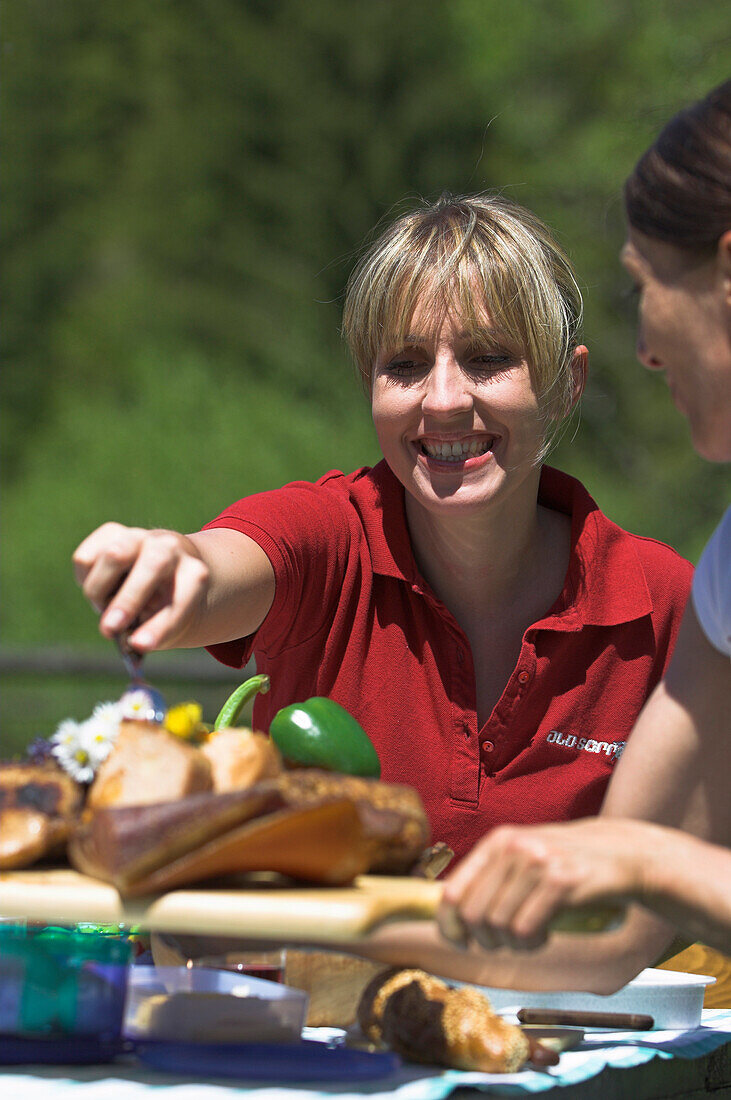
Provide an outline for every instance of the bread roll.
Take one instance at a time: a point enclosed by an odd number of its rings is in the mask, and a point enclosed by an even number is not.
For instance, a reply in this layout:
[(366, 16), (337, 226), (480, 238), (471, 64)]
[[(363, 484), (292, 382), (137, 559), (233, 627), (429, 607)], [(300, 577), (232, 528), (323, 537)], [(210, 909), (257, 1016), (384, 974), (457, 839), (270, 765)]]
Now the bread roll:
[(83, 798), (83, 787), (51, 761), (41, 764), (6, 763), (0, 765), (0, 870), (19, 869), (62, 851), (80, 809)]
[(440, 1064), (452, 1068), (493, 1073), (513, 1073), (521, 1069), (529, 1057), (529, 1042), (521, 1028), (507, 1022), (495, 1014), (487, 998), (477, 990), (465, 987), (453, 989), (437, 978), (419, 970), (395, 970), (391, 969), (375, 977), (365, 990), (358, 1009), (358, 1021), (364, 1034), (374, 1042), (380, 1042), (412, 1061)]
[(336, 952), (287, 948), (284, 981), (286, 985), (305, 991), (309, 996), (307, 1026), (347, 1028), (355, 1022), (358, 1004), (364, 989), (374, 976), (385, 968), (382, 964)]
[(207, 759), (211, 767), (213, 789), (218, 793), (247, 788), (262, 780), (275, 777), (283, 771), (281, 757), (277, 748), (267, 735), (244, 728), (226, 728), (212, 733), (200, 750)]

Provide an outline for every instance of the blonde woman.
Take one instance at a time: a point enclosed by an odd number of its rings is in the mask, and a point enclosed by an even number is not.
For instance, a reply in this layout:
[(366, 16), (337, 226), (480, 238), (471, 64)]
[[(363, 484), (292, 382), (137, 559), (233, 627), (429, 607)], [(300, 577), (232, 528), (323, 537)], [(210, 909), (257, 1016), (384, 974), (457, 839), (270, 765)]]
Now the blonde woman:
[(496, 824), (556, 822), (596, 813), (638, 713), (666, 669), (692, 578), (690, 565), (661, 543), (626, 533), (605, 517), (580, 483), (543, 463), (553, 439), (580, 398), (586, 380), (587, 350), (579, 341), (581, 299), (568, 261), (543, 224), (531, 213), (500, 197), (472, 196), (428, 203), (394, 221), (366, 252), (348, 284), (343, 327), (367, 390), (383, 458), (373, 469), (328, 473), (315, 483), (299, 482), (236, 502), (200, 532), (190, 535), (104, 525), (75, 551), (75, 569), (87, 597), (101, 609), (100, 631), (109, 637), (142, 618), (130, 641), (140, 650), (207, 645), (216, 657), (239, 669), (254, 655), (259, 670), (271, 676), (271, 691), (256, 701), (254, 723), (265, 731), (278, 707), (318, 694), (336, 699), (360, 721), (378, 749), (384, 778), (416, 786), (424, 802), (435, 839), (447, 842), (461, 858)]

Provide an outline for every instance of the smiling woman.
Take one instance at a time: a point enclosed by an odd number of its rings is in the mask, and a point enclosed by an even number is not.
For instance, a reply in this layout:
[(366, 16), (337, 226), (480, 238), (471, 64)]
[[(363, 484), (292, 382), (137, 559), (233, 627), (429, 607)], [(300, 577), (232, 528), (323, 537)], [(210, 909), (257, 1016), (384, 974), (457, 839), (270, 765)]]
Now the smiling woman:
[[(667, 546), (628, 534), (605, 518), (579, 482), (543, 464), (550, 444), (582, 394), (588, 351), (578, 342), (582, 303), (570, 265), (547, 229), (532, 214), (498, 196), (442, 197), (397, 219), (364, 254), (345, 293), (344, 330), (367, 389), (384, 460), (346, 475), (334, 470), (312, 483), (298, 482), (235, 502), (200, 532), (187, 536), (107, 525), (86, 538), (75, 554), (76, 572), (88, 598), (102, 608), (101, 631), (108, 636), (141, 618), (130, 640), (139, 650), (206, 645), (219, 660), (240, 668), (253, 656), (272, 688), (254, 704), (254, 725), (266, 731), (278, 709), (317, 695), (334, 699), (354, 715), (377, 749), (383, 779), (415, 786), (426, 808), (434, 839), (448, 844), (461, 859), (484, 834), (503, 822), (555, 822), (596, 812), (639, 710), (665, 669), (690, 585), (691, 566)], [(474, 963), (443, 951), (438, 965), (472, 978)], [(560, 954), (544, 969), (543, 983), (566, 982), (566, 958)], [(587, 952), (581, 982), (593, 981), (594, 959)], [(605, 751), (584, 751), (589, 737)], [(420, 962), (414, 940), (410, 960)]]
[(433, 343), (448, 316), (461, 319), (464, 347), (478, 373), (493, 374), (518, 362), (526, 363), (542, 410), (547, 439), (558, 429), (578, 396), (572, 369), (582, 317), (582, 300), (571, 265), (544, 225), (534, 214), (501, 197), (490, 195), (455, 198), (445, 195), (436, 204), (412, 211), (393, 223), (366, 253), (350, 279), (343, 315), (343, 329), (369, 395), (375, 367), (389, 357), (399, 358), (422, 338)]

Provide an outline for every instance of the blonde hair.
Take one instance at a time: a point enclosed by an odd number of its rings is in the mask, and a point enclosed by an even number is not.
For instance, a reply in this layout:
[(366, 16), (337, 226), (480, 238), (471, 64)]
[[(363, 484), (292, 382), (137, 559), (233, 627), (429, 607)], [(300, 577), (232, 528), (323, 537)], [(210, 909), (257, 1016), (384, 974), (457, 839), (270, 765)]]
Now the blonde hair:
[(572, 409), (574, 388), (572, 361), (582, 321), (582, 298), (569, 260), (540, 219), (514, 202), (497, 195), (484, 194), (468, 196), (443, 195), (436, 203), (426, 203), (396, 219), (366, 251), (348, 281), (343, 314), (343, 334), (369, 393), (377, 354), (404, 339), (417, 306), (426, 309), (437, 329), (447, 312), (454, 311), (469, 332), (483, 332), (485, 310), (493, 326), (525, 356), (545, 419), (547, 436), (556, 430)]

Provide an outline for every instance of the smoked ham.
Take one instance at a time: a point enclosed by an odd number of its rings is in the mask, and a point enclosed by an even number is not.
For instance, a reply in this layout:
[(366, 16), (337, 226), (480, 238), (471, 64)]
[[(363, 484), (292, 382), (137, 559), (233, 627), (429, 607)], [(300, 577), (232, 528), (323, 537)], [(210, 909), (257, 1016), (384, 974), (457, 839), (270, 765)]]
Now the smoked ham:
[(218, 794), (199, 794), (173, 802), (139, 807), (99, 807), (84, 818), (69, 847), (70, 860), (79, 871), (110, 881), (122, 892), (130, 896), (173, 888), (226, 874), (260, 870), (275, 871), (298, 880), (344, 885), (363, 872), (387, 867), (403, 874), (418, 858), (428, 840), (428, 824), (419, 798), (411, 788), (303, 768), (257, 784), (247, 790)]

